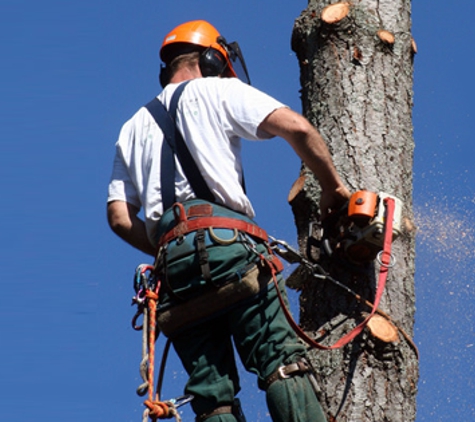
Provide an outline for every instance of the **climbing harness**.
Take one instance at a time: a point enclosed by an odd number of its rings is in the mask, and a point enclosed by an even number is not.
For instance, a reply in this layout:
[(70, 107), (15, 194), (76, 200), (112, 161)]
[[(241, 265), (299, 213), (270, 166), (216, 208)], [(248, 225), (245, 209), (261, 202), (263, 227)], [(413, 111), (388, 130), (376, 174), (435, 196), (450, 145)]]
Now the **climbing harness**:
[[(233, 306), (245, 299), (260, 294), (271, 280), (267, 277), (263, 277), (260, 271), (263, 267), (253, 250), (249, 250), (249, 245), (261, 244), (258, 249), (262, 252), (267, 250), (265, 244), (268, 239), (267, 233), (247, 217), (221, 206), (200, 200), (191, 200), (184, 203), (177, 203), (163, 215), (157, 231), (159, 237), (158, 246), (163, 255), (154, 264), (162, 271), (164, 287), (170, 298), (163, 297), (158, 318), (159, 327), (165, 335), (172, 336), (179, 331)], [(186, 278), (192, 278), (197, 272), (204, 283), (199, 280), (194, 286), (198, 286), (190, 294), (184, 287), (180, 290), (178, 285)], [(270, 253), (269, 259), (277, 258), (274, 254)], [(219, 274), (215, 273), (214, 268), (219, 268)]]
[[(144, 383), (137, 388), (137, 395), (142, 396), (148, 393), (148, 399), (144, 401), (145, 409), (143, 415), (143, 422), (147, 422), (149, 418), (154, 422), (158, 419), (168, 419), (175, 418), (176, 422), (181, 422), (181, 418), (177, 410), (181, 406), (191, 401), (194, 396), (188, 395), (165, 401), (160, 401), (160, 397), (165, 365), (170, 345), (168, 340), (165, 346), (156, 391), (154, 391), (155, 347), (155, 343), (159, 333), (156, 326), (156, 315), (158, 295), (160, 288), (160, 283), (153, 273), (154, 267), (150, 265), (142, 264), (136, 268), (134, 280), (134, 287), (136, 294), (132, 300), (132, 305), (136, 304), (138, 309), (132, 320), (132, 325), (134, 329), (143, 331), (142, 342), (142, 360), (140, 366), (140, 372), (143, 379)], [(137, 320), (143, 314), (143, 326), (137, 326)]]
[(224, 228), (245, 233), (256, 239), (267, 242), (268, 236), (265, 230), (256, 225), (244, 220), (231, 217), (211, 216), (205, 216), (194, 219), (188, 219), (186, 212), (182, 203), (175, 203), (173, 207), (173, 212), (177, 223), (172, 229), (161, 236), (158, 242), (159, 247), (171, 241), (201, 229), (208, 229), (211, 227), (213, 230), (219, 228)]

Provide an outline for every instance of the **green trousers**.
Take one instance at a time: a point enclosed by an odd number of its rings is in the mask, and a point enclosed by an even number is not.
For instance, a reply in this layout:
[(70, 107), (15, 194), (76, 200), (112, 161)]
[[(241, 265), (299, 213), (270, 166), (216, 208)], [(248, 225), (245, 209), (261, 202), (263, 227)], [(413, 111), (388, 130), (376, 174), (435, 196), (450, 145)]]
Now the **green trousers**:
[[(214, 318), (182, 332), (172, 338), (173, 345), (189, 376), (189, 380), (185, 389), (186, 394), (191, 394), (195, 397), (191, 404), (195, 413), (199, 415), (210, 412), (215, 408), (231, 404), (240, 389), (239, 378), (234, 355), (233, 342), (245, 369), (255, 374), (262, 383), (281, 366), (296, 361), (305, 355), (305, 348), (297, 339), (295, 334), (289, 325), (280, 306), (275, 288), (271, 283), (268, 289), (258, 297), (249, 299)], [(274, 382), (266, 391), (266, 400), (273, 422), (322, 422), (326, 420), (314, 391), (306, 375), (298, 375), (287, 379)], [(208, 418), (205, 422), (239, 422), (232, 414), (222, 414)], [(278, 278), (284, 295), (283, 278)]]

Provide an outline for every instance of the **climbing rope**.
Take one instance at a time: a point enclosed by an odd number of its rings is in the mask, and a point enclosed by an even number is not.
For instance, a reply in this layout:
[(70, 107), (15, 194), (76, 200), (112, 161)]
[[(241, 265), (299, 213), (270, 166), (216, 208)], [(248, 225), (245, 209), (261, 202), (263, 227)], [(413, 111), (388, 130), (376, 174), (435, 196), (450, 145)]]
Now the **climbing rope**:
[(157, 306), (158, 294), (149, 290), (147, 290), (145, 294), (146, 299), (147, 299), (149, 315), (148, 324), (148, 340), (148, 348), (149, 352), (148, 367), (148, 391), (149, 401), (152, 401), (154, 398), (154, 376), (155, 354), (156, 326), (156, 310)]
[[(155, 422), (159, 419), (168, 419), (175, 418), (176, 422), (181, 422), (182, 420), (177, 408), (182, 405), (188, 403), (193, 397), (189, 395), (166, 401), (160, 401), (160, 395), (166, 359), (170, 345), (169, 339), (166, 344), (158, 378), (156, 392), (154, 388), (155, 356), (155, 345), (158, 335), (156, 316), (160, 285), (159, 279), (153, 286), (148, 281), (146, 275), (148, 271), (153, 271), (153, 266), (143, 264), (136, 268), (135, 287), (137, 294), (133, 299), (133, 304), (138, 304), (138, 310), (133, 318), (132, 323), (134, 329), (143, 331), (142, 340), (142, 359), (140, 365), (140, 373), (144, 382), (137, 389), (137, 394), (143, 397), (148, 391), (148, 398), (143, 402), (146, 407), (143, 413), (143, 422), (150, 420)], [(140, 315), (143, 315), (143, 326), (137, 326), (137, 320)]]

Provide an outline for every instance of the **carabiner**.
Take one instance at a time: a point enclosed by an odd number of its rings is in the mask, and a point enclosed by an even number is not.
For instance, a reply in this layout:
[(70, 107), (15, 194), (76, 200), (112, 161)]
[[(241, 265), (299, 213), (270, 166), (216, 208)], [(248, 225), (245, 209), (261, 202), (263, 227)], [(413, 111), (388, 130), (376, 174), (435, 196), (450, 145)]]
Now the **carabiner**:
[(132, 319), (131, 323), (134, 330), (139, 331), (140, 331), (143, 329), (143, 325), (138, 326), (137, 324), (136, 324), (139, 317), (144, 313), (144, 308), (140, 306), (136, 313)]
[(292, 247), (286, 242), (282, 240), (278, 240), (269, 235), (269, 237), (271, 240), (270, 247), (275, 253), (284, 259), (291, 264), (298, 263), (302, 263), (305, 261), (301, 254), (297, 250)]
[(194, 399), (194, 396), (190, 394), (185, 395), (175, 398), (168, 401), (176, 408), (180, 407), (190, 402)]
[(146, 274), (147, 270), (148, 271), (152, 272), (154, 269), (154, 267), (148, 264), (141, 264), (136, 267), (134, 278), (134, 290), (137, 292), (143, 288), (147, 289), (148, 287), (148, 278)]

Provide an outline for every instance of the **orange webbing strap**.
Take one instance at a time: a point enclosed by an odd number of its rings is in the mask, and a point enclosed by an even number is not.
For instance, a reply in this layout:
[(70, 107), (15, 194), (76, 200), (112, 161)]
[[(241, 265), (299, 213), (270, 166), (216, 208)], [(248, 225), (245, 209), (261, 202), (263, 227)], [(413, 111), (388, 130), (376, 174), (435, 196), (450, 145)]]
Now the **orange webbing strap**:
[(326, 346), (309, 337), (297, 324), (288, 310), (280, 292), (276, 275), (278, 271), (272, 263), (266, 260), (267, 263), (272, 273), (273, 279), (280, 303), (286, 317), (289, 323), (299, 337), (311, 346), (323, 350), (330, 350), (340, 348), (347, 344), (360, 334), (377, 310), (387, 280), (387, 276), (391, 261), (392, 228), (394, 215), (395, 203), (392, 198), (385, 198), (386, 206), (386, 217), (383, 250), (381, 254), (381, 262), (378, 285), (371, 313), (357, 326), (350, 332), (339, 339), (336, 343), (331, 346)]

